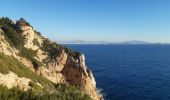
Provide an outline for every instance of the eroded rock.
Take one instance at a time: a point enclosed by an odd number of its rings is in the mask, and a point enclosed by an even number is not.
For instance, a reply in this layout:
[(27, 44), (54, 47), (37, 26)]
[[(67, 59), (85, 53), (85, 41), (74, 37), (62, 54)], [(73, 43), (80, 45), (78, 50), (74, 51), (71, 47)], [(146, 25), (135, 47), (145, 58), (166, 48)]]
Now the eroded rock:
[(96, 83), (92, 73), (87, 67), (85, 64), (85, 58), (83, 54), (79, 56), (78, 63), (73, 57), (69, 57), (67, 61), (67, 64), (66, 65), (62, 71), (62, 72), (66, 79), (66, 82), (68, 82), (68, 84), (76, 86), (80, 88), (81, 90), (86, 91), (86, 93), (90, 95), (94, 100), (99, 100), (103, 98), (98, 94), (97, 95), (96, 88)]
[[(26, 91), (31, 88), (29, 85), (29, 81), (30, 83), (31, 79), (23, 77), (21, 78), (22, 77), (18, 77), (18, 75), (10, 71), (8, 74), (4, 74), (0, 73), (0, 84), (5, 86), (9, 89), (16, 87), (17, 87), (21, 90)], [(41, 84), (38, 83), (36, 84), (42, 87)]]

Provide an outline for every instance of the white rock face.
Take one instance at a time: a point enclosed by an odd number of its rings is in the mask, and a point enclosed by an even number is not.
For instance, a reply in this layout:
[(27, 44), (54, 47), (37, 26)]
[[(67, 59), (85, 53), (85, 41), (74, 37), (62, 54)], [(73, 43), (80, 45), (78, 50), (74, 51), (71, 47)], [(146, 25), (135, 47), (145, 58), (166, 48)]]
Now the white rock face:
[(20, 28), (22, 31), (22, 36), (24, 37), (25, 41), (24, 47), (33, 49), (34, 50), (38, 49), (38, 46), (34, 46), (32, 41), (34, 40), (35, 35), (33, 30), (32, 27), (26, 26), (20, 26)]
[[(28, 49), (37, 50), (37, 56), (35, 57), (34, 58), (41, 62), (44, 61), (42, 60), (46, 58), (49, 56), (45, 53), (47, 52), (45, 52), (40, 49), (40, 45), (41, 47), (44, 39), (45, 38), (43, 38), (37, 34), (36, 34), (34, 29), (32, 27), (28, 26), (19, 26), (21, 31), (22, 31), (21, 34), (23, 37), (25, 41), (24, 46), (24, 47)], [(39, 44), (39, 46), (34, 44), (35, 38), (36, 40)]]
[(57, 70), (55, 71), (61, 72), (66, 64), (67, 60), (67, 56), (68, 57), (65, 51), (63, 49), (62, 52), (57, 56), (59, 57), (57, 57), (48, 63), (48, 68), (52, 70)]
[(28, 26), (20, 26), (20, 30), (22, 31), (21, 35), (24, 37), (25, 41), (24, 47), (28, 48), (29, 49), (36, 50), (39, 48), (36, 44), (35, 46), (33, 42), (35, 38), (36, 40), (37, 38), (37, 40), (40, 44), (41, 46), (42, 42), (42, 39), (36, 34), (35, 33), (35, 32), (32, 27)]
[(42, 67), (38, 69), (37, 73), (42, 76), (46, 78), (55, 83), (65, 83), (65, 80), (63, 74), (59, 72), (57, 72), (54, 70), (49, 69)]
[(20, 56), (20, 60), (19, 58), (18, 60), (31, 70), (34, 72), (35, 70), (31, 61), (25, 58), (21, 57)]
[(48, 55), (40, 49), (38, 49), (37, 56), (35, 57), (38, 61), (42, 62), (43, 60), (44, 59), (48, 57)]
[(81, 66), (85, 66), (85, 58), (84, 54), (81, 54), (79, 57), (79, 62)]
[(18, 51), (14, 48), (10, 47), (9, 43), (5, 40), (4, 36), (0, 34), (0, 52), (4, 53), (6, 55), (13, 56), (17, 58), (18, 58), (16, 54)]
[(20, 61), (25, 65), (31, 69), (32, 70), (33, 70), (33, 66), (31, 62), (25, 58), (18, 56), (18, 52), (20, 52), (14, 48), (10, 47), (9, 43), (5, 40), (4, 36), (0, 34), (0, 52), (6, 54), (4, 55), (12, 56)]
[(61, 72), (66, 64), (67, 60), (67, 55), (65, 51), (63, 49), (62, 51), (59, 55), (59, 56), (49, 62), (46, 67), (40, 67), (37, 71), (38, 74), (44, 77), (45, 77), (55, 83), (65, 83), (65, 78)]
[(0, 33), (3, 32), (1, 28), (0, 29)]
[[(21, 78), (22, 77), (18, 77), (18, 75), (10, 71), (8, 74), (4, 74), (0, 73), (0, 84), (7, 87), (9, 89), (16, 87), (17, 87), (21, 90), (26, 91), (31, 88), (29, 85), (29, 81), (30, 83), (31, 79), (23, 77)], [(43, 88), (41, 84), (37, 83), (36, 84)]]
[(20, 88), (20, 89), (25, 91), (29, 89), (31, 87), (29, 86), (28, 86), (30, 81), (32, 80), (29, 79), (24, 77), (22, 78), (18, 77), (15, 73), (11, 72), (8, 72), (10, 73), (3, 75), (4, 74), (0, 73), (0, 84), (4, 85), (5, 86), (10, 89), (11, 88), (16, 87)]

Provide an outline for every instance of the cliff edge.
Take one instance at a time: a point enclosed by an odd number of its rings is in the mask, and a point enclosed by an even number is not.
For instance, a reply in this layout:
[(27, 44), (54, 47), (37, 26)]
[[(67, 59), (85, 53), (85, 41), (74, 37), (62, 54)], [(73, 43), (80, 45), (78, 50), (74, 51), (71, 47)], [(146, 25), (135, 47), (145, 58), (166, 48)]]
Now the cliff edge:
[[(58, 92), (58, 84), (63, 84), (59, 86), (63, 86), (67, 87), (71, 86), (75, 87), (79, 94), (75, 95), (82, 95), (79, 100), (89, 100), (90, 98), (94, 100), (102, 100), (102, 96), (98, 95), (96, 91), (96, 83), (93, 74), (90, 69), (86, 66), (85, 62), (85, 58), (84, 54), (74, 51), (68, 48), (50, 40), (42, 36), (41, 33), (36, 30), (26, 21), (22, 18), (16, 21), (13, 21), (8, 18), (1, 18), (0, 21), (0, 84), (1, 84), (9, 89), (14, 88), (18, 88), (23, 91), (27, 91), (31, 89), (37, 90), (41, 93), (36, 95), (42, 95), (41, 90), (45, 90), (49, 93), (53, 94)], [(13, 78), (10, 80), (4, 80), (7, 78)], [(40, 88), (32, 88), (36, 85), (36, 86)], [(84, 95), (89, 95), (89, 99)], [(31, 76), (33, 75), (37, 77), (37, 78)], [(54, 86), (55, 89), (50, 87)], [(60, 92), (63, 93), (63, 91)]]

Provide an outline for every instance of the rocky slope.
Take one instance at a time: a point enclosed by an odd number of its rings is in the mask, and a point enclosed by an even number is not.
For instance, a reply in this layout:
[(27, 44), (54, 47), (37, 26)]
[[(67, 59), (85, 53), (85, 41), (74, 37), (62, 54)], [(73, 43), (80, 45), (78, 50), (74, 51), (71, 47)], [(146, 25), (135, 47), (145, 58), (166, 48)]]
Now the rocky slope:
[[(48, 80), (55, 84), (64, 84), (67, 86), (74, 86), (80, 91), (84, 94), (88, 94), (91, 98), (95, 100), (99, 100), (103, 98), (96, 92), (96, 83), (92, 73), (88, 68), (85, 63), (85, 59), (84, 55), (78, 52), (72, 51), (72, 50), (68, 48), (58, 44), (46, 38), (45, 38), (38, 32), (27, 22), (23, 19), (21, 19), (15, 22), (7, 18), (1, 18), (0, 21), (0, 52), (6, 56), (13, 57), (10, 59), (15, 59), (21, 63), (30, 70), (37, 75), (47, 79)], [(3, 58), (2, 60), (0, 56), (0, 84), (1, 84), (10, 88), (14, 87), (18, 87), (23, 90), (26, 91), (32, 87), (29, 86), (29, 82), (33, 82), (37, 85), (42, 88), (46, 88), (45, 87), (42, 83), (38, 82), (34, 82), (31, 78), (23, 77), (19, 77), (17, 72), (13, 72), (13, 70), (10, 70), (10, 66), (9, 69), (8, 75), (7, 73), (3, 73), (4, 69), (2, 68), (3, 62)], [(7, 78), (11, 79), (10, 81), (4, 80)], [(12, 66), (14, 65), (9, 65)], [(49, 90), (52, 91), (54, 90)]]

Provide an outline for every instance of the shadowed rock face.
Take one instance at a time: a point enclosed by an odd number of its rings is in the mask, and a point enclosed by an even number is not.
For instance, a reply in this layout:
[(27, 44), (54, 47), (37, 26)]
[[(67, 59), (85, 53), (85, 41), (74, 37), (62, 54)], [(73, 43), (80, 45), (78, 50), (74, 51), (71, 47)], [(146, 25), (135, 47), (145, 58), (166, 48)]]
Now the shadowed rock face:
[[(10, 55), (17, 59), (29, 68), (34, 72), (46, 78), (55, 83), (61, 83), (69, 85), (73, 85), (77, 87), (81, 90), (84, 91), (91, 96), (94, 100), (99, 100), (103, 98), (101, 96), (97, 94), (96, 89), (96, 84), (95, 79), (91, 71), (87, 67), (85, 63), (85, 56), (82, 54), (81, 54), (76, 58), (72, 56), (63, 48), (60, 49), (61, 52), (53, 54), (54, 58), (50, 58), (49, 54), (50, 52), (54, 52), (54, 50), (59, 50), (57, 49), (49, 49), (52, 51), (48, 52), (41, 48), (43, 48), (43, 41), (48, 40), (38, 34), (36, 34), (36, 32), (31, 26), (19, 24), (17, 27), (20, 29), (19, 35), (20, 33), (24, 41), (24, 48), (34, 50), (32, 51), (37, 51), (35, 56), (32, 58), (34, 59), (40, 63), (41, 63), (41, 66), (35, 69), (30, 59), (28, 59), (19, 55), (19, 49), (18, 52), (16, 48), (11, 48), (10, 46), (1, 34), (0, 35), (0, 52), (2, 52), (7, 55)], [(40, 45), (37, 45), (34, 43), (36, 38), (36, 42)], [(48, 59), (48, 60), (45, 64), (44, 59)], [(0, 33), (4, 31), (0, 29)], [(51, 45), (53, 42), (50, 41)], [(55, 48), (55, 46), (51, 47), (54, 48)], [(55, 43), (54, 43), (55, 45), (57, 44)]]
[(61, 72), (66, 64), (68, 56), (67, 55), (65, 51), (63, 49), (62, 51), (56, 58), (56, 59), (51, 60), (49, 64), (48, 62), (48, 65), (49, 69), (53, 69), (59, 72)]
[(85, 58), (83, 54), (78, 57), (80, 58), (76, 59), (72, 57), (67, 56), (66, 52), (63, 50), (59, 56), (54, 60), (52, 61), (48, 64), (48, 68), (39, 69), (41, 75), (54, 82), (55, 83), (62, 83), (70, 85), (73, 85), (79, 88), (83, 91), (84, 91), (91, 96), (95, 100), (100, 100), (101, 98), (96, 92), (96, 83), (92, 73), (87, 67), (85, 64)]
[(66, 79), (66, 82), (69, 84), (74, 85), (78, 87), (82, 90), (83, 90), (87, 91), (85, 92), (91, 95), (90, 96), (94, 98), (94, 100), (100, 100), (101, 98), (96, 92), (96, 83), (94, 77), (92, 73), (87, 67), (85, 64), (85, 58), (83, 54), (81, 55), (80, 55), (78, 60), (76, 60), (72, 57), (69, 57), (67, 61), (67, 63), (63, 70), (62, 71), (62, 72)]

